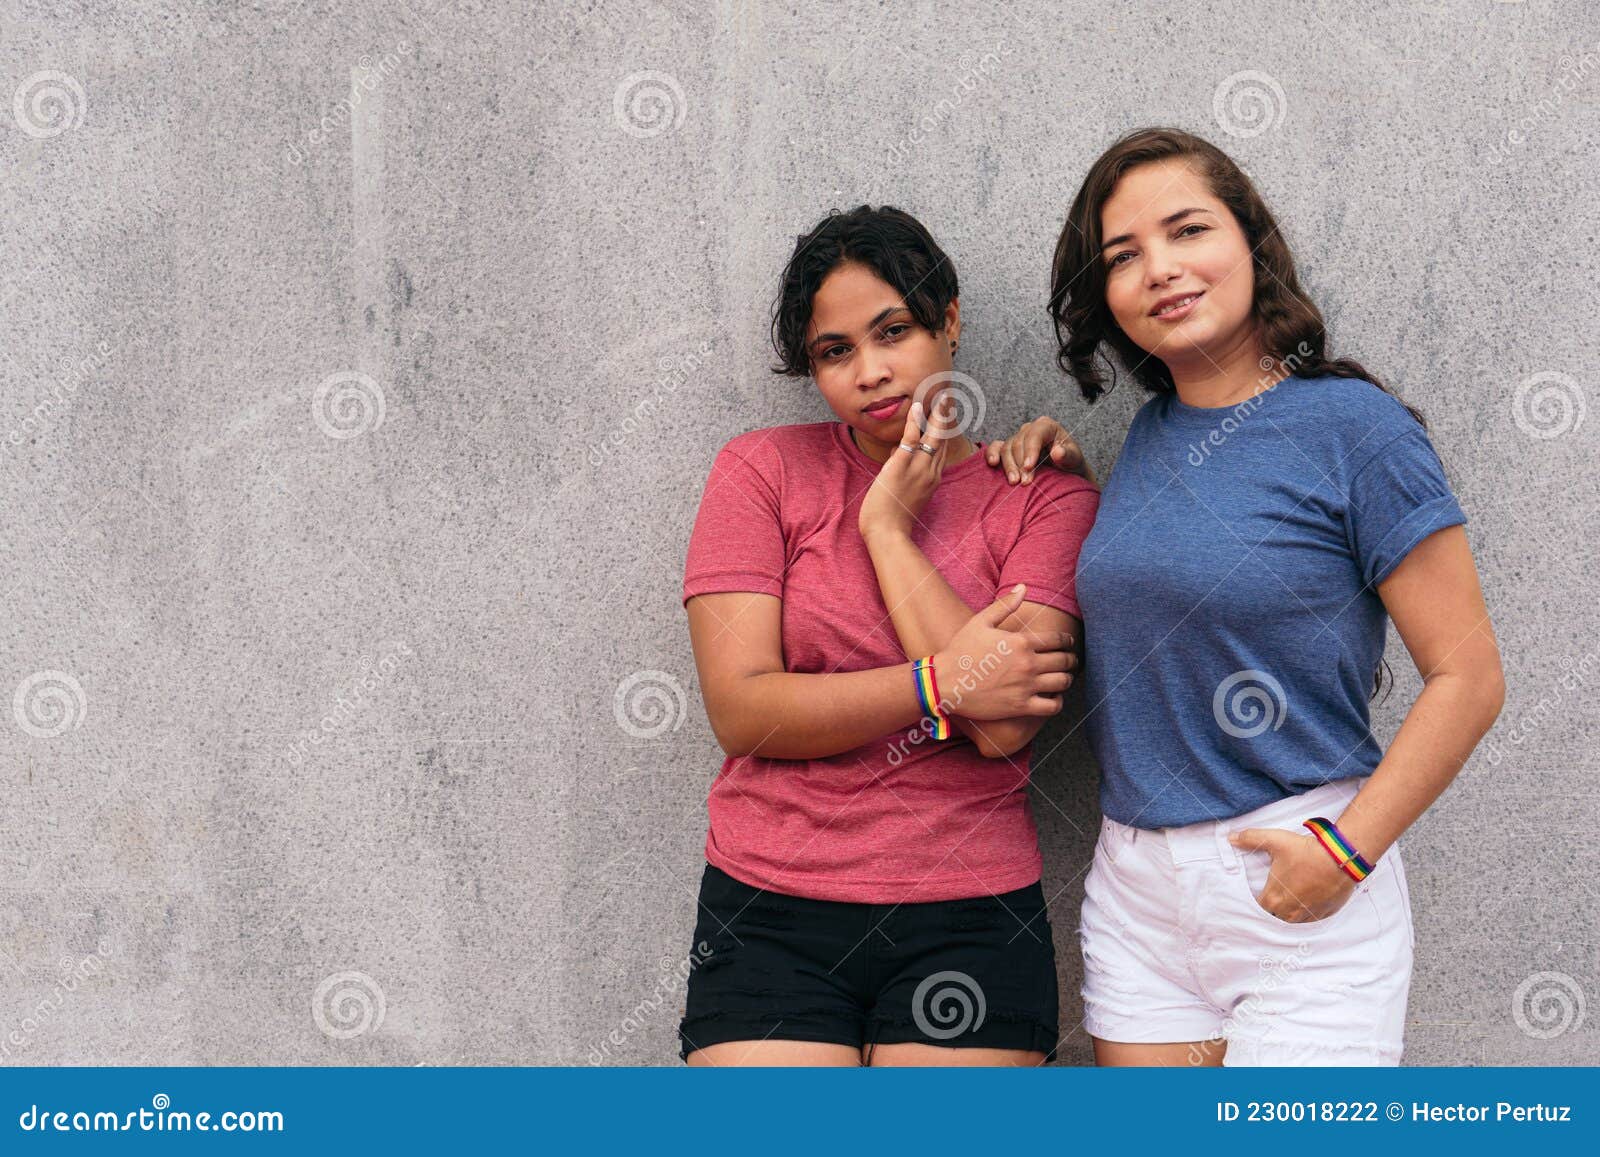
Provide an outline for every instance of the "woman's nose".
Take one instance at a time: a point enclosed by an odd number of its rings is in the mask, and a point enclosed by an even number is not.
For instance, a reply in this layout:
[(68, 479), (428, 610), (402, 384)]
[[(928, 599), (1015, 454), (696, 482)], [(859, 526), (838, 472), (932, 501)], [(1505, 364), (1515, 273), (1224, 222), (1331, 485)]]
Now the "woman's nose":
[(1160, 288), (1182, 274), (1182, 268), (1175, 251), (1165, 246), (1155, 245), (1148, 250), (1146, 260), (1146, 272), (1151, 288)]
[(888, 358), (864, 348), (860, 352), (858, 358), (858, 386), (864, 389), (875, 389), (890, 377)]

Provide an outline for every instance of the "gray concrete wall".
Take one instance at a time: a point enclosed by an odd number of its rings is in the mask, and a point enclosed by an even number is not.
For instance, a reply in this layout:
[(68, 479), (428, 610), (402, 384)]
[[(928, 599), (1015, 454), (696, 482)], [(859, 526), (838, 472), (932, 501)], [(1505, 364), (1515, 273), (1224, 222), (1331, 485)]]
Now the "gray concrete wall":
[[(1423, 407), (1463, 504), (1506, 661), (1511, 697), (1489, 743), (1405, 840), (1419, 937), (1407, 1061), (1434, 1064), (1600, 1062), (1597, 643), (1595, 294), (1600, 13), (1588, 2), (991, 5), (303, 3), (266, 6), (6, 3), (0, 13), (0, 376), (0, 693), (0, 1062), (9, 1063), (676, 1063), (674, 1032), (704, 832), (704, 793), (721, 759), (700, 704), (678, 593), (686, 537), (713, 451), (736, 431), (828, 416), (813, 387), (768, 374), (767, 313), (792, 238), (830, 207), (892, 202), (924, 219), (957, 261), (965, 293), (961, 368), (985, 386), (990, 437), (1041, 411), (1073, 420), (1094, 463), (1110, 464), (1137, 398), (1126, 391), (1090, 412), (1054, 372), (1044, 303), (1050, 250), (1075, 184), (1098, 151), (1128, 127), (1174, 122), (1229, 147), (1274, 204), (1336, 338)], [(1096, 820), (1094, 767), (1069, 717), (1041, 736), (1037, 794), (1062, 972), (1064, 1063), (1085, 1063), (1076, 914)], [(1419, 681), (1396, 643), (1397, 685), (1375, 722), (1391, 736)]]

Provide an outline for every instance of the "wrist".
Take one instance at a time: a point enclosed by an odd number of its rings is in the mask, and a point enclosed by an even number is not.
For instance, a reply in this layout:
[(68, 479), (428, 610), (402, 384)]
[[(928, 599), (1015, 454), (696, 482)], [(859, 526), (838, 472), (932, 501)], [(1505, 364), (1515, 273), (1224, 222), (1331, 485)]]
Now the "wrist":
[(1368, 853), (1356, 844), (1350, 833), (1331, 819), (1319, 816), (1304, 820), (1303, 825), (1321, 848), (1347, 878), (1358, 884), (1374, 870), (1377, 858), (1376, 853)]
[(1347, 806), (1344, 812), (1336, 817), (1331, 817), (1348, 840), (1369, 862), (1376, 864), (1379, 858), (1388, 851), (1394, 840), (1374, 828), (1367, 815), (1352, 806)]
[(874, 549), (902, 542), (910, 542), (909, 528), (900, 525), (878, 524), (859, 525), (860, 536), (870, 551)]
[(937, 664), (933, 655), (925, 655), (913, 661), (913, 682), (917, 692), (922, 718), (922, 724), (932, 738), (939, 740), (949, 738), (952, 733), (952, 719), (944, 705), (943, 692), (939, 685), (936, 672)]

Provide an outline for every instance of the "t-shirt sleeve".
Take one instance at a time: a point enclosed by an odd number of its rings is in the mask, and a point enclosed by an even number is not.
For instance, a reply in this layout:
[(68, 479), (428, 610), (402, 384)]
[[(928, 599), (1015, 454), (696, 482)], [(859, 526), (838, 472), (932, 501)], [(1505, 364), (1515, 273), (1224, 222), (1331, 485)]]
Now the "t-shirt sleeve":
[(1450, 488), (1439, 459), (1425, 431), (1419, 426), (1391, 440), (1359, 469), (1351, 480), (1346, 529), (1365, 584), (1375, 585), (1387, 577), (1418, 543), (1439, 529), (1468, 522)]
[(1042, 470), (1031, 484), (1036, 490), (1025, 513), (1018, 537), (1002, 564), (996, 597), (1019, 583), (1026, 584), (1025, 601), (1054, 607), (1081, 619), (1081, 612), (1074, 587), (1080, 549), (1094, 522), (1101, 494), (1092, 484), (1076, 476), (1057, 477)]
[(682, 601), (701, 594), (724, 592), (756, 592), (782, 597), (785, 549), (777, 490), (772, 482), (732, 444), (722, 447), (712, 464), (687, 549)]

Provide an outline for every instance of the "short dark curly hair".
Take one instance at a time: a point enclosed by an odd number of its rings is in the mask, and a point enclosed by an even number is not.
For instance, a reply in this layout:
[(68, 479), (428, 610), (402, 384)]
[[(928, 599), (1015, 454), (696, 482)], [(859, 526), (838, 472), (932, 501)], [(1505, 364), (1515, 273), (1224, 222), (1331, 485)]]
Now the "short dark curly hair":
[(812, 370), (805, 337), (811, 321), (814, 295), (827, 275), (839, 265), (853, 261), (869, 267), (900, 293), (917, 323), (935, 334), (943, 328), (946, 307), (959, 296), (956, 267), (922, 224), (910, 214), (890, 206), (875, 208), (864, 204), (847, 212), (831, 212), (808, 233), (800, 236), (783, 274), (771, 328), (772, 342), (780, 363), (772, 371), (787, 376), (807, 376)]

